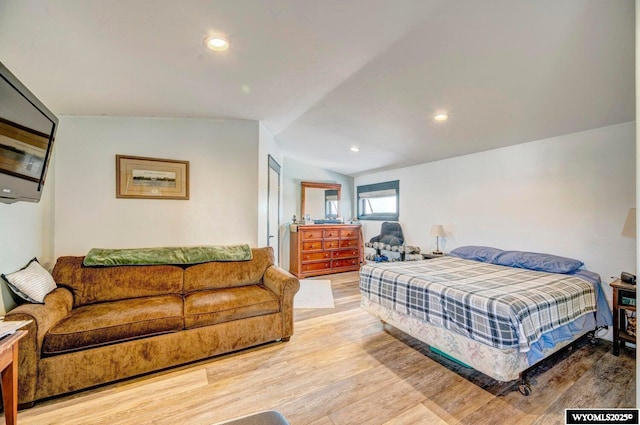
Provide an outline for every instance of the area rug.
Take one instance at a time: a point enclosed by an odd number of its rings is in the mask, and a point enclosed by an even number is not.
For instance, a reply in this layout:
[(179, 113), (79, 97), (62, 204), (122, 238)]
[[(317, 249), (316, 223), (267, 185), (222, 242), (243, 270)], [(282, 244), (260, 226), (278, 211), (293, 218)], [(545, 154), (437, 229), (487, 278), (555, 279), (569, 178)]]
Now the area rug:
[(294, 298), (294, 308), (298, 309), (309, 308), (334, 308), (334, 303), (330, 280), (301, 279), (300, 282), (300, 288)]

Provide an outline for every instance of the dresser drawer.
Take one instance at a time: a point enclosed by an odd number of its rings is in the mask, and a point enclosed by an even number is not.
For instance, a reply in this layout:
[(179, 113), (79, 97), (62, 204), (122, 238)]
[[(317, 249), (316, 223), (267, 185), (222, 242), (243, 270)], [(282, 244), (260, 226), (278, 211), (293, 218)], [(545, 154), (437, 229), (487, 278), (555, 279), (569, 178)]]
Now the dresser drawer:
[(334, 260), (333, 263), (333, 268), (349, 267), (356, 266), (360, 263), (359, 262), (358, 259), (354, 258), (352, 259), (346, 259)]
[(340, 243), (340, 248), (353, 248), (358, 247), (358, 239), (348, 239), (346, 240), (341, 240)]
[(308, 253), (306, 252), (301, 254), (301, 261), (305, 262), (306, 261), (310, 261), (323, 260), (331, 258), (331, 253), (329, 252), (318, 252)]
[(333, 251), (333, 257), (334, 259), (339, 258), (358, 258), (359, 256), (359, 250), (357, 249), (350, 249), (346, 250), (343, 250)]
[(323, 248), (323, 243), (320, 239), (319, 241), (307, 242), (303, 242), (302, 245), (302, 251), (315, 251), (322, 250)]
[(326, 262), (308, 263), (302, 264), (302, 272), (309, 272), (321, 270), (326, 270), (331, 268), (331, 262), (329, 261), (324, 261)]
[(356, 229), (344, 229), (340, 230), (340, 238), (343, 239), (357, 239), (359, 236), (359, 231)]
[(323, 230), (321, 229), (308, 229), (306, 230), (301, 230), (301, 240), (320, 239), (324, 238), (323, 237)]
[(340, 231), (337, 229), (326, 229), (328, 230), (324, 230), (324, 238), (327, 239), (338, 239), (340, 236)]
[(340, 247), (340, 241), (336, 239), (337, 240), (328, 240), (324, 241), (324, 248), (325, 250), (336, 249)]

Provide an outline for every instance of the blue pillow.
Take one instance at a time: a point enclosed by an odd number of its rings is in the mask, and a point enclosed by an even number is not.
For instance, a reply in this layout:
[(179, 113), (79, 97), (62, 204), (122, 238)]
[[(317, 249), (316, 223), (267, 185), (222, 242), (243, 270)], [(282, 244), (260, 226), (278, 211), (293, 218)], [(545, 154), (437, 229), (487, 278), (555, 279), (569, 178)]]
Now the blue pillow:
[(495, 258), (492, 262), (499, 265), (553, 273), (573, 273), (585, 264), (579, 260), (548, 254), (519, 251), (504, 251)]
[(448, 255), (464, 259), (492, 263), (497, 256), (504, 252), (503, 250), (495, 248), (483, 246), (464, 246), (453, 249)]

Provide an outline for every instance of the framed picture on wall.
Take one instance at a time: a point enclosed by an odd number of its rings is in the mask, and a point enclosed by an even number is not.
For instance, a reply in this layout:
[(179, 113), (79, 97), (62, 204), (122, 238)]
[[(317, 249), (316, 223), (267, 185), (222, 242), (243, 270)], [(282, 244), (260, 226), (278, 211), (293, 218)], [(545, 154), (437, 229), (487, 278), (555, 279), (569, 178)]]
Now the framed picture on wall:
[(120, 155), (116, 155), (116, 198), (189, 200), (189, 162), (177, 160)]

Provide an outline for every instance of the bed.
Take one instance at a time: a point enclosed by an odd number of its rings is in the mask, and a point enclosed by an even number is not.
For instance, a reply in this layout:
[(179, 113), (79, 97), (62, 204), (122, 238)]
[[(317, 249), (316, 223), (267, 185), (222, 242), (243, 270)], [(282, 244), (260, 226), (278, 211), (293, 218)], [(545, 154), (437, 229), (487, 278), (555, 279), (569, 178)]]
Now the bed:
[(364, 264), (360, 272), (361, 307), (381, 320), (426, 343), (436, 352), (503, 382), (520, 379), (518, 390), (527, 396), (532, 392), (526, 376), (539, 362), (581, 338), (593, 336), (597, 328), (612, 325), (612, 314), (600, 285), (600, 276), (584, 269), (581, 261), (552, 255), (518, 251), (505, 251), (489, 247), (466, 246), (455, 249), (447, 256), (423, 261)]

